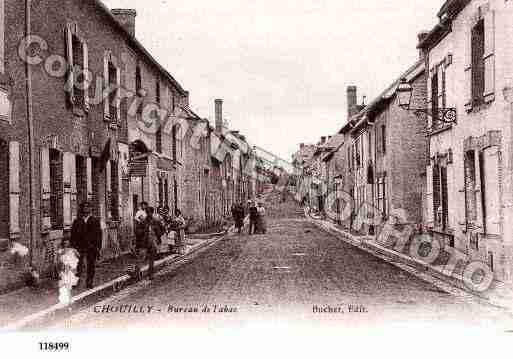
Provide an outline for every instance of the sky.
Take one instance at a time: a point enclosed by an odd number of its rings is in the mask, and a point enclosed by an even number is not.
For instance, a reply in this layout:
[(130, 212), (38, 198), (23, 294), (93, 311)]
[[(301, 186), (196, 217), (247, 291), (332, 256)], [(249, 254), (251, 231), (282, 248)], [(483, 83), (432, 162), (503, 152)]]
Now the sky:
[(224, 100), (223, 111), (231, 129), (244, 133), (250, 142), (267, 150), (286, 160), (290, 159), (301, 143), (317, 143), (321, 137), (335, 134), (347, 120), (346, 89), (348, 85), (358, 86), (358, 103), (365, 94), (367, 104), (418, 59), (417, 34), (422, 30), (430, 30), (436, 23), (436, 14), (444, 0), (192, 0), (182, 1), (160, 0), (103, 0), (109, 8), (132, 8), (137, 10), (136, 37), (190, 94), (190, 107), (202, 117), (214, 120), (214, 99), (220, 98)]

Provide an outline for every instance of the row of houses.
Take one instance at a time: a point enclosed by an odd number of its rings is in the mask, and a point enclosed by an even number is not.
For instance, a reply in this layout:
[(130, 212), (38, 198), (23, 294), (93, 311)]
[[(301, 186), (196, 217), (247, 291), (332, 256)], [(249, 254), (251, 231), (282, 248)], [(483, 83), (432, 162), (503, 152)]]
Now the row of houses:
[[(62, 239), (68, 235), (80, 202), (87, 200), (93, 203), (94, 212), (101, 220), (103, 232), (102, 259), (118, 256), (130, 250), (133, 242), (133, 215), (139, 202), (144, 201), (155, 207), (168, 207), (172, 215), (179, 208), (189, 220), (191, 231), (221, 224), (235, 201), (246, 200), (256, 195), (257, 181), (252, 171), (256, 158), (255, 151), (245, 136), (228, 128), (223, 115), (222, 100), (215, 100), (215, 124), (197, 115), (189, 106), (189, 94), (175, 78), (155, 60), (135, 36), (136, 11), (131, 9), (109, 9), (99, 0), (41, 1), (0, 0), (0, 290), (19, 285), (24, 273), (31, 267), (45, 274), (55, 261), (55, 252)], [(15, 242), (29, 249), (27, 259), (19, 263), (10, 261), (9, 250)]]
[[(438, 22), (434, 28), (418, 35), (419, 60), (393, 81), (383, 92), (367, 105), (357, 106), (354, 86), (348, 88), (348, 119), (336, 134), (313, 145), (302, 144), (293, 160), (306, 188), (303, 199), (321, 212), (334, 202), (326, 199), (330, 192), (342, 191), (351, 197), (357, 208), (365, 204), (374, 207), (385, 220), (396, 215), (401, 224), (413, 225), (420, 231), (430, 233), (442, 243), (463, 253), (470, 259), (485, 262), (499, 281), (511, 281), (513, 276), (513, 7), (512, 1), (492, 0), (447, 0), (437, 14)], [(372, 225), (360, 225), (358, 216), (343, 216), (338, 208), (338, 221), (348, 228), (357, 228), (366, 235), (374, 235), (379, 229)]]

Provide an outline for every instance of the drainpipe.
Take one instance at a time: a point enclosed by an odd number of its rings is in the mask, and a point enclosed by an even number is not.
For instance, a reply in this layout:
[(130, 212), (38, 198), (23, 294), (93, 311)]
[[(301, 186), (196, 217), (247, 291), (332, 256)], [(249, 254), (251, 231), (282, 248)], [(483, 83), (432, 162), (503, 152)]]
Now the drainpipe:
[[(30, 234), (29, 249), (30, 247), (29, 256), (29, 265), (33, 267), (33, 257), (35, 237), (36, 214), (35, 191), (35, 184), (34, 180), (35, 172), (34, 151), (35, 147), (34, 142), (33, 112), (32, 105), (32, 81), (30, 64), (25, 61), (26, 91), (26, 110), (28, 133), (29, 178), (29, 197), (30, 209), (29, 220)], [(25, 0), (25, 14), (26, 20), (25, 37), (31, 36), (31, 0)]]

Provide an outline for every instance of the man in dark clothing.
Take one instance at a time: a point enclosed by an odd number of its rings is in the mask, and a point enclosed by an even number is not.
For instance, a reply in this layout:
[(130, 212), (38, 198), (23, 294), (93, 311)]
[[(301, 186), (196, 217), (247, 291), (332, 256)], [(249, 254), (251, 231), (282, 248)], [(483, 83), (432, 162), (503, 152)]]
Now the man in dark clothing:
[(153, 280), (154, 272), (154, 265), (155, 259), (157, 255), (157, 245), (160, 240), (160, 238), (164, 233), (164, 228), (161, 222), (154, 218), (154, 208), (149, 206), (146, 210), (147, 216), (145, 220), (146, 227), (145, 237), (146, 253), (146, 257), (149, 266), (148, 273), (149, 280)]
[(71, 246), (79, 252), (80, 256), (77, 271), (77, 275), (80, 279), (83, 271), (84, 263), (87, 267), (86, 282), (86, 287), (89, 289), (93, 288), (93, 283), (94, 279), (96, 262), (99, 256), (102, 244), (102, 233), (99, 219), (91, 215), (91, 206), (87, 201), (81, 204), (78, 218), (73, 223), (71, 231)]
[(249, 227), (249, 234), (255, 234), (257, 227), (256, 229), (256, 225), (258, 220), (258, 211), (255, 203), (252, 201), (250, 205), (249, 212), (249, 218), (250, 222)]
[(244, 215), (245, 215), (243, 206), (241, 203), (237, 203), (232, 206), (232, 215), (235, 223), (235, 227), (237, 228), (239, 235), (242, 231), (242, 227), (244, 226)]

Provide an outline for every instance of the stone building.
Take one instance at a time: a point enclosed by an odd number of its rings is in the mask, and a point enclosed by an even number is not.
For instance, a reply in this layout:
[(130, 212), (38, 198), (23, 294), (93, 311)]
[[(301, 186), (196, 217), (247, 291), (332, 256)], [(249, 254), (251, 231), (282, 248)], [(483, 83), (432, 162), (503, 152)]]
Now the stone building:
[[(427, 141), (425, 135), (425, 119), (420, 119), (412, 112), (403, 110), (398, 103), (396, 88), (403, 77), (412, 85), (412, 107), (425, 107), (426, 101), (424, 59), (421, 59), (404, 73), (367, 106), (351, 119), (353, 125), (350, 131), (352, 146), (350, 150), (350, 170), (354, 179), (354, 206), (357, 213), (372, 213), (386, 219), (397, 210), (404, 211), (398, 223), (420, 225), (422, 222), (422, 200), (424, 191), (425, 167), (427, 152)], [(362, 216), (356, 216), (353, 226), (365, 234), (376, 234), (374, 225), (364, 225)], [(371, 212), (363, 210), (361, 208), (372, 208)]]
[[(1, 0), (0, 30), (3, 40), (0, 53), (0, 145), (3, 151), (0, 159), (2, 200), (0, 206), (0, 248), (4, 251), (14, 240), (30, 249), (26, 262), (17, 265), (3, 265), (0, 269), (0, 287), (16, 286), (20, 283), (21, 275), (30, 265), (44, 273), (52, 266), (57, 246), (63, 237), (68, 236), (79, 203), (87, 199), (93, 203), (94, 213), (100, 217), (103, 233), (102, 259), (116, 256), (130, 249), (134, 206), (143, 199), (154, 205), (165, 202), (172, 208), (181, 205), (183, 151), (179, 124), (171, 129), (159, 128), (156, 113), (173, 115), (179, 105), (188, 105), (188, 93), (148, 52), (135, 38), (135, 10), (109, 10), (99, 1), (60, 1), (54, 0), (31, 2), (30, 8), (25, 8), (25, 2), (14, 0)], [(22, 57), (17, 54), (20, 43), (27, 33), (33, 35), (28, 42)], [(167, 182), (167, 192), (158, 191)], [(166, 124), (167, 115), (159, 118)], [(5, 252), (0, 252), (0, 260), (5, 257)]]
[(498, 280), (511, 281), (513, 272), (512, 252), (513, 236), (513, 169), (513, 49), (510, 42), (513, 37), (513, 5), (512, 1), (488, 0), (467, 0), (463, 1), (447, 0), (438, 13), (439, 22), (430, 32), (426, 33), (418, 47), (426, 54), (427, 90), (430, 108), (435, 115), (443, 108), (456, 108), (456, 122), (444, 123), (441, 116), (431, 116), (428, 127), (430, 153), (427, 169), (426, 226), (447, 246), (456, 248), (473, 259), (487, 263)]

